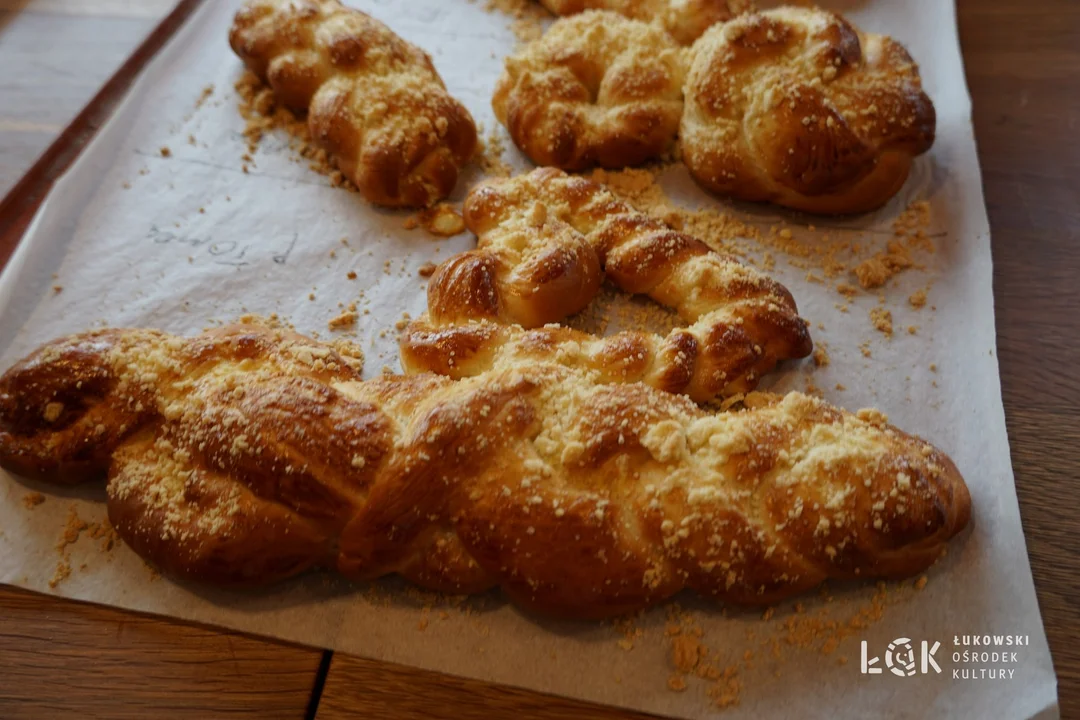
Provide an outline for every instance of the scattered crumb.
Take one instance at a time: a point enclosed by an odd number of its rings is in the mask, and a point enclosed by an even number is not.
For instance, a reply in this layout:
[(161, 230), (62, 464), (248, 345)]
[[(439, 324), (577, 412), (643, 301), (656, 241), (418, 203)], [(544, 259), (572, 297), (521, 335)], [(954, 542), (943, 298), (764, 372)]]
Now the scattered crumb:
[(612, 621), (615, 630), (623, 636), (617, 642), (618, 647), (628, 651), (634, 647), (634, 643), (644, 635), (643, 630), (635, 625), (635, 620), (642, 615), (640, 612), (634, 616), (617, 618)]
[(197, 99), (195, 105), (196, 109), (200, 108), (214, 93), (215, 87), (212, 83), (203, 88), (200, 95)]
[(53, 285), (52, 288), (54, 294), (60, 294), (63, 290), (63, 286), (59, 285)]
[(422, 277), (429, 277), (433, 275), (437, 267), (434, 263), (430, 262), (426, 262), (420, 266), (418, 270), (418, 274)]
[(61, 553), (65, 553), (68, 547), (77, 542), (82, 532), (88, 528), (89, 524), (80, 518), (74, 505), (69, 508), (69, 511), (61, 537), (56, 546), (57, 551)]
[(171, 157), (172, 153), (169, 147), (163, 145), (160, 149), (161, 156), (166, 158)]
[(844, 384), (837, 383), (834, 388), (838, 391), (842, 391), (841, 392), (846, 390), (846, 386), (842, 385)]
[(432, 207), (421, 211), (403, 221), (403, 227), (409, 230), (421, 227), (431, 234), (438, 237), (450, 237), (463, 233), (466, 228), (463, 217), (451, 205), (444, 203), (440, 203)]
[(71, 575), (72, 568), (69, 548), (79, 541), (82, 534), (86, 532), (90, 538), (101, 541), (98, 549), (103, 552), (111, 551), (116, 543), (117, 537), (114, 529), (106, 522), (101, 523), (82, 521), (77, 512), (76, 507), (71, 505), (61, 536), (56, 546), (56, 550), (60, 558), (53, 576), (48, 583), (49, 587), (54, 589)]
[(886, 250), (878, 253), (872, 257), (860, 263), (853, 269), (860, 285), (864, 289), (873, 289), (883, 286), (887, 281), (900, 272), (914, 266), (909, 250), (898, 241), (893, 240), (888, 243)]
[(867, 358), (871, 358), (872, 354), (869, 346), (869, 342), (863, 342), (859, 347), (863, 357)]
[(62, 558), (58, 563), (53, 576), (48, 582), (48, 586), (52, 589), (54, 589), (71, 575), (71, 567), (69, 562)]
[(490, 177), (510, 177), (513, 173), (513, 169), (502, 159), (505, 151), (505, 142), (499, 132), (499, 126), (495, 127), (485, 138), (481, 140), (478, 152), (478, 162), (483, 172)]
[(22, 501), (25, 508), (32, 509), (45, 502), (46, 498), (45, 495), (39, 492), (32, 492), (23, 496)]
[(706, 692), (707, 695), (718, 708), (725, 708), (739, 704), (741, 691), (741, 682), (738, 677), (738, 666), (730, 665), (723, 670), (721, 675)]
[(878, 331), (889, 337), (893, 335), (893, 324), (891, 311), (879, 307), (871, 309), (869, 314), (871, 322)]
[(827, 346), (823, 343), (817, 343), (813, 352), (813, 359), (816, 367), (827, 367), (830, 363), (830, 359), (827, 350)]
[(920, 289), (909, 297), (909, 302), (911, 306), (917, 309), (924, 307), (927, 301), (927, 289)]
[(930, 371), (933, 372), (937, 372), (938, 368), (936, 364), (937, 363), (931, 363), (929, 366)]
[(355, 327), (358, 315), (355, 311), (346, 311), (328, 321), (328, 330), (335, 331), (347, 329)]
[(301, 158), (307, 161), (310, 169), (329, 178), (330, 184), (357, 193), (357, 187), (335, 167), (333, 158), (323, 149), (318, 147), (311, 137), (306, 120), (297, 116), (285, 107), (277, 103), (272, 91), (253, 73), (246, 71), (234, 85), (240, 99), (238, 106), (240, 113), (245, 122), (244, 136), (247, 141), (247, 151), (242, 158), (243, 162), (241, 168), (245, 173), (249, 173), (249, 164), (254, 163), (251, 158), (262, 138), (268, 131), (283, 130), (289, 137), (289, 147)]
[(346, 275), (347, 279), (351, 280), (355, 280), (357, 277), (357, 273), (354, 271), (349, 271)]
[(874, 408), (863, 408), (856, 411), (856, 416), (861, 420), (877, 427), (884, 427), (888, 424), (889, 420), (887, 415), (879, 410)]
[(484, 0), (483, 9), (487, 12), (499, 12), (508, 15), (512, 18), (511, 29), (518, 43), (528, 43), (541, 37), (544, 30), (544, 22), (548, 15), (538, 4), (527, 0)]
[(704, 648), (694, 636), (686, 634), (679, 634), (672, 639), (672, 659), (676, 669), (683, 673), (691, 672), (696, 668)]
[(915, 582), (913, 586), (916, 590), (923, 590), (926, 586), (928, 582), (928, 577), (925, 575), (921, 575)]
[(907, 327), (907, 330), (908, 334), (912, 335), (916, 335), (918, 330), (917, 326), (911, 325)]
[(683, 676), (677, 673), (674, 673), (669, 676), (667, 683), (668, 688), (672, 691), (677, 692), (682, 692), (687, 689), (687, 685)]

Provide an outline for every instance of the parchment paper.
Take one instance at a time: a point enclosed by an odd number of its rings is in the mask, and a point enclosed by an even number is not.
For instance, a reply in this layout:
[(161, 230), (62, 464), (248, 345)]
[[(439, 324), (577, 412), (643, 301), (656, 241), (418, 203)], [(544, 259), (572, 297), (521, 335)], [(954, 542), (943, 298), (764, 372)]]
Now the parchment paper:
[[(751, 657), (739, 670), (740, 704), (722, 711), (726, 717), (1049, 717), (1057, 715), (1055, 681), (1028, 563), (1010, 464), (995, 352), (990, 243), (952, 5), (944, 0), (837, 0), (831, 4), (868, 30), (886, 32), (904, 42), (918, 61), (938, 112), (938, 139), (899, 198), (875, 215), (835, 225), (864, 228), (869, 239), (889, 237), (891, 220), (914, 198), (929, 198), (938, 249), (926, 273), (909, 272), (884, 289), (898, 329), (891, 341), (870, 329), (867, 313), (879, 300), (864, 294), (840, 314), (838, 293), (779, 261), (774, 273), (794, 294), (832, 358), (827, 368), (791, 363), (771, 383), (801, 389), (808, 372), (830, 400), (853, 409), (872, 405), (887, 411), (893, 423), (928, 438), (952, 455), (970, 485), (974, 504), (973, 528), (955, 541), (945, 559), (932, 569), (924, 591), (895, 591), (882, 619), (846, 637), (832, 653), (798, 648), (789, 631), (815, 612), (846, 622), (875, 590), (864, 586), (834, 588), (831, 603), (811, 594), (801, 615), (785, 603), (767, 623), (757, 612), (722, 612), (692, 598), (682, 598), (722, 666)], [(0, 345), (4, 369), (42, 341), (97, 326), (150, 326), (185, 334), (244, 313), (280, 313), (303, 331), (327, 336), (326, 321), (355, 299), (362, 310), (356, 334), (368, 356), (367, 375), (398, 367), (393, 325), (404, 313), (421, 314), (425, 298), (417, 267), (472, 246), (467, 234), (442, 242), (401, 227), (404, 215), (376, 210), (295, 161), (279, 134), (263, 140), (249, 174), (241, 171), (244, 143), (233, 85), (241, 70), (225, 39), (236, 2), (206, 2), (146, 70), (122, 106), (51, 193), (0, 281)], [(663, 607), (634, 621), (642, 635), (628, 639), (609, 624), (547, 622), (526, 618), (494, 596), (458, 608), (423, 610), (423, 601), (393, 582), (361, 588), (321, 574), (255, 593), (228, 593), (187, 587), (157, 578), (124, 546), (103, 554), (87, 536), (67, 549), (74, 573), (51, 589), (62, 527), (72, 507), (86, 521), (104, 518), (100, 487), (68, 491), (35, 485), (0, 472), (0, 581), (44, 592), (204, 622), (366, 656), (654, 712), (696, 718), (721, 712), (704, 697), (707, 684), (691, 676), (685, 693), (665, 687), (672, 668)], [(465, 0), (351, 0), (430, 52), (450, 89), (488, 129), (495, 126), (488, 102), (502, 60), (514, 45), (508, 18)], [(942, 674), (861, 674), (860, 639), (878, 661), (895, 638), (938, 641)], [(1014, 664), (954, 662), (954, 639), (977, 634), (1028, 636)], [(669, 193), (688, 206), (725, 204), (698, 191), (681, 168), (663, 177)], [(1011, 680), (954, 680), (953, 669), (1013, 668)], [(930, 280), (932, 310), (915, 311), (902, 300)], [(735, 213), (758, 224), (774, 222), (777, 211), (738, 205)], [(47, 494), (46, 503), (28, 510), (22, 498), (35, 489)], [(210, 83), (216, 90), (199, 110), (194, 102)], [(480, 173), (475, 170), (459, 186), (459, 198)], [(512, 148), (506, 155), (522, 169), (528, 166)], [(920, 327), (913, 337), (902, 331), (909, 323)], [(869, 339), (871, 359), (858, 348)]]

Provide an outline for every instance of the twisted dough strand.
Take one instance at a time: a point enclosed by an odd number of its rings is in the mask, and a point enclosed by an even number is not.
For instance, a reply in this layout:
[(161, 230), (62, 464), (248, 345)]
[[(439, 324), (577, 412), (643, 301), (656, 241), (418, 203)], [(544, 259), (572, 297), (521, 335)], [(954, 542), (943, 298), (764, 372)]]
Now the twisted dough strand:
[[(702, 401), (746, 391), (781, 360), (808, 356), (812, 348), (808, 328), (786, 288), (732, 258), (714, 252), (698, 239), (671, 229), (658, 220), (632, 209), (600, 184), (548, 167), (513, 179), (486, 182), (471, 190), (465, 205), (466, 224), (478, 235), (478, 248), (449, 259), (437, 269), (428, 286), (428, 315), (410, 324), (400, 342), (403, 367), (409, 372), (432, 371), (458, 378), (527, 358), (555, 360), (565, 365), (599, 371), (608, 381), (641, 382)], [(596, 295), (604, 273), (616, 286), (630, 293), (643, 294), (674, 310), (688, 325), (664, 336), (632, 330), (604, 339), (561, 327), (544, 327), (584, 308)]]
[(313, 139), (334, 157), (339, 167), (370, 202), (391, 207), (423, 207), (451, 194), (461, 167), (472, 157), (476, 146), (476, 126), (466, 108), (448, 94), (428, 55), (367, 14), (343, 6), (338, 0), (247, 0), (236, 16), (229, 38), (231, 47), (254, 73), (268, 83), (280, 101), (294, 111), (308, 113), (308, 123)]
[(638, 384), (605, 384), (565, 367), (532, 363), (457, 382), (435, 375), (386, 377), (361, 383), (348, 359), (329, 347), (288, 332), (236, 325), (186, 340), (154, 331), (117, 330), (74, 336), (46, 345), (0, 377), (0, 466), (19, 473), (65, 483), (107, 476), (109, 521), (135, 551), (170, 574), (202, 582), (252, 585), (282, 579), (319, 564), (360, 580), (395, 572), (426, 588), (468, 594), (499, 586), (516, 602), (535, 611), (581, 617), (605, 616), (649, 606), (686, 587), (724, 602), (771, 603), (831, 578), (899, 577), (925, 570), (969, 520), (970, 500), (962, 478), (947, 457), (928, 444), (887, 425), (878, 413), (849, 414), (798, 392), (782, 397), (753, 394), (747, 410), (710, 415), (688, 400)]

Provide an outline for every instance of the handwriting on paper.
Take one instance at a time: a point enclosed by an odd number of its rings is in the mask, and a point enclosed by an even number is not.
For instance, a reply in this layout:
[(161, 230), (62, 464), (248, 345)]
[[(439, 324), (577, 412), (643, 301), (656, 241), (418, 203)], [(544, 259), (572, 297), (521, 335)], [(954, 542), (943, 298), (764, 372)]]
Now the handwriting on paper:
[[(251, 264), (266, 255), (268, 249), (252, 243), (233, 240), (216, 240), (210, 236), (200, 237), (161, 229), (154, 223), (147, 233), (146, 238), (158, 245), (171, 245), (186, 246), (205, 254), (216, 264), (238, 267), (243, 267)], [(269, 257), (276, 265), (286, 265), (298, 239), (298, 234), (294, 233), (286, 246), (270, 253)]]

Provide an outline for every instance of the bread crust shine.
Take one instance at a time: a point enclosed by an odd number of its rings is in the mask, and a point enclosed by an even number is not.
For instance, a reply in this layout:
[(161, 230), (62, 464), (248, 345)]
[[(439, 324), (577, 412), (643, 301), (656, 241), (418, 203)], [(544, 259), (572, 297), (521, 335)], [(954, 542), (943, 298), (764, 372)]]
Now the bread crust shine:
[(838, 14), (816, 9), (785, 7), (737, 18), (709, 30), (692, 48), (680, 134), (683, 159), (698, 182), (710, 191), (752, 201), (766, 201), (818, 214), (848, 214), (877, 209), (903, 187), (913, 160), (933, 145), (936, 121), (935, 108), (922, 89), (917, 66), (904, 48), (888, 37), (859, 31)]
[[(465, 223), (478, 237), (478, 248), (452, 257), (437, 268), (428, 285), (428, 314), (409, 325), (399, 342), (403, 366), (408, 372), (431, 371), (459, 378), (505, 364), (535, 359), (595, 370), (610, 382), (641, 382), (703, 402), (748, 391), (780, 361), (808, 356), (813, 349), (809, 330), (787, 288), (729, 256), (712, 251), (705, 243), (627, 205), (601, 184), (543, 167), (520, 177), (485, 182), (472, 189), (465, 203)], [(644, 294), (676, 312), (686, 325), (661, 336), (642, 330), (629, 330), (605, 339), (559, 326), (549, 326), (586, 307), (595, 297), (605, 276), (623, 291)]]
[(339, 168), (371, 203), (392, 207), (424, 207), (448, 196), (453, 190), (460, 170), (475, 153), (477, 138), (475, 123), (466, 108), (449, 95), (428, 54), (394, 34), (386, 25), (335, 0), (247, 0), (236, 16), (229, 37), (231, 47), (254, 73), (268, 83), (281, 103), (299, 113), (307, 113), (312, 138), (333, 157)]
[(689, 45), (715, 23), (726, 21), (735, 16), (753, 9), (753, 0), (540, 0), (543, 5), (556, 15), (567, 16), (591, 10), (609, 10), (639, 21), (657, 23), (682, 45)]
[(360, 381), (351, 360), (325, 345), (288, 332), (243, 325), (184, 339), (155, 331), (115, 330), (73, 336), (44, 346), (0, 377), (0, 466), (59, 483), (107, 477), (109, 520), (132, 549), (173, 576), (215, 584), (256, 585), (295, 575), (312, 566), (327, 566), (359, 580), (396, 572), (426, 589), (471, 594), (499, 585), (511, 599), (533, 612), (577, 617), (602, 617), (647, 607), (687, 587), (716, 600), (752, 604), (773, 603), (831, 578), (893, 578), (919, 573), (935, 561), (970, 518), (969, 492), (951, 460), (930, 445), (887, 425), (879, 413), (848, 414), (808, 395), (750, 395), (745, 411), (708, 413), (689, 400), (639, 384), (605, 384), (586, 373), (544, 363), (525, 363), (457, 382), (429, 374)]
[(558, 21), (543, 36), (506, 60), (505, 69), (496, 86), (492, 104), (495, 115), (508, 130), (515, 143), (538, 165), (580, 170), (595, 165), (612, 168), (636, 165), (661, 156), (674, 144), (682, 111), (683, 60), (681, 50), (662, 29), (610, 12), (591, 11)]

